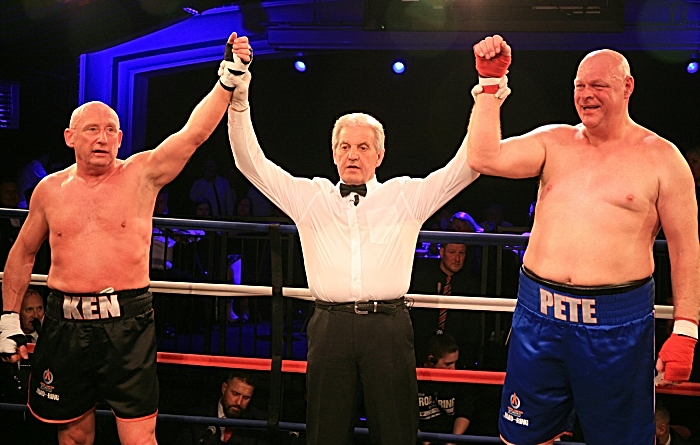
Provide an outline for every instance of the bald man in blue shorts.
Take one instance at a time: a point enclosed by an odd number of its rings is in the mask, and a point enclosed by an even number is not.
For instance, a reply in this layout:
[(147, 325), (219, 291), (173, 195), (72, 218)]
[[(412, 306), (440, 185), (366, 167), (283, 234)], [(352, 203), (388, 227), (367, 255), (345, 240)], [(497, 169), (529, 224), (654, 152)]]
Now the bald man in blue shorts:
[(654, 444), (654, 323), (653, 242), (662, 225), (666, 235), (671, 263), (674, 300), (674, 332), (661, 349), (656, 367), (662, 384), (674, 384), (689, 379), (698, 332), (700, 247), (697, 230), (697, 209), (691, 172), (676, 146), (632, 121), (627, 108), (635, 84), (625, 57), (613, 50), (590, 52), (580, 63), (574, 83), (574, 103), (582, 123), (575, 125), (546, 125), (521, 136), (500, 140), (500, 100), (491, 93), (504, 78), (511, 62), (511, 48), (499, 35), (486, 38), (473, 47), (480, 79), (473, 91), (475, 102), (468, 133), (468, 161), (471, 168), (485, 174), (514, 178), (541, 177), (534, 225), (521, 274), (519, 295), (514, 317), (499, 423), (502, 440), (510, 444), (527, 445), (549, 443), (571, 431), (572, 412), (577, 412), (588, 445)]

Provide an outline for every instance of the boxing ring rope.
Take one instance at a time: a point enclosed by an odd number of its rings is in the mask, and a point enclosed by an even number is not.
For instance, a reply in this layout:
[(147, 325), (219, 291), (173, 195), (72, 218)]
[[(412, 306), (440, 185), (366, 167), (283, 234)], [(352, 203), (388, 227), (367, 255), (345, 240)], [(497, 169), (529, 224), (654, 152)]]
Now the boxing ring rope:
[[(152, 281), (150, 288), (152, 292), (220, 297), (272, 297), (272, 286), (255, 286), (201, 283)], [(417, 294), (406, 294), (407, 298), (413, 301), (413, 307), (422, 308), (446, 307), (451, 309), (476, 310), (495, 312), (514, 312), (516, 300), (511, 298), (468, 297), (454, 296), (449, 297)], [(257, 371), (270, 371), (272, 359), (263, 358), (246, 358), (211, 355), (157, 352), (158, 363), (166, 364), (224, 368), (236, 368)], [(447, 370), (426, 368), (417, 368), (417, 379), (443, 382), (502, 385), (505, 377), (505, 372), (495, 371)], [(694, 396), (700, 396), (700, 383), (688, 382), (676, 386), (656, 387), (657, 393)], [(291, 373), (306, 373), (306, 361), (282, 360), (281, 371)], [(309, 290), (302, 288), (283, 288), (283, 297), (313, 301)], [(655, 305), (655, 317), (661, 319), (673, 319), (673, 307), (666, 305)], [(45, 286), (47, 275), (31, 274), (31, 284)], [(4, 276), (0, 271), (0, 282)], [(34, 345), (30, 344), (31, 351)]]
[[(219, 427), (234, 427), (256, 429), (264, 429), (268, 426), (266, 421), (222, 418), (166, 414), (159, 413), (157, 416), (160, 421), (190, 423)], [(418, 440), (442, 442), (476, 444), (482, 443), (495, 444), (504, 443), (497, 437), (444, 434), (438, 433), (418, 432)], [(306, 431), (306, 425), (302, 423), (286, 422), (279, 422), (279, 430), (288, 431), (290, 435), (298, 436), (298, 432)], [(0, 410), (15, 411), (29, 411), (27, 405), (4, 403), (0, 403)], [(114, 417), (113, 411), (108, 410), (95, 410), (96, 415), (100, 417)], [(356, 427), (353, 434), (360, 436), (369, 436), (369, 429)], [(580, 443), (562, 441), (556, 443), (562, 445), (585, 445)]]
[[(272, 298), (271, 343), (271, 358), (249, 358), (162, 352), (157, 353), (157, 363), (177, 365), (241, 369), (271, 372), (270, 411), (268, 421), (251, 421), (159, 414), (159, 419), (224, 426), (247, 426), (272, 430), (302, 431), (306, 428), (304, 424), (295, 424), (279, 421), (279, 401), (281, 397), (281, 373), (306, 373), (306, 361), (281, 359), (283, 317), (281, 304), (283, 298), (314, 301), (308, 289), (302, 288), (283, 287), (281, 267), (281, 234), (298, 234), (294, 225), (263, 224), (166, 218), (153, 218), (154, 226), (175, 229), (192, 229), (270, 233), (271, 248), (272, 286), (259, 286), (161, 281), (152, 281), (150, 287), (151, 292), (160, 293), (220, 297), (261, 297)], [(513, 298), (472, 297), (407, 294), (407, 298), (415, 308), (443, 308), (497, 312), (513, 312), (517, 301)], [(525, 248), (529, 239), (527, 235), (439, 232), (421, 232), (418, 240), (429, 242), (448, 242), (487, 246), (512, 246), (506, 248)], [(496, 385), (503, 385), (505, 372), (487, 371), (443, 370), (417, 367), (417, 379), (444, 382)], [(419, 440), (436, 440), (459, 443), (502, 443), (498, 437), (473, 436), (429, 433), (419, 433)], [(700, 396), (700, 383), (684, 383), (674, 387), (657, 387), (657, 393), (693, 396)], [(655, 318), (673, 319), (673, 306), (655, 305)], [(0, 209), (0, 217), (26, 217), (26, 210)], [(46, 275), (31, 274), (31, 284), (46, 286)], [(26, 409), (26, 406), (0, 403), (0, 409)], [(666, 250), (666, 241), (655, 241), (654, 251)], [(356, 428), (356, 434), (367, 435), (367, 429)], [(111, 411), (105, 411), (103, 415), (111, 415)], [(0, 282), (3, 275), (0, 271)]]

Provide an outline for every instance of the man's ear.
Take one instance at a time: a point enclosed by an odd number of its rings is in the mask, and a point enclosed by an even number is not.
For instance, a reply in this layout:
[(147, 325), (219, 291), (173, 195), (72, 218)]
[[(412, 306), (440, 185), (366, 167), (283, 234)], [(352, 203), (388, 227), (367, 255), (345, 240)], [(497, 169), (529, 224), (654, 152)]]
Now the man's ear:
[(624, 81), (624, 97), (625, 99), (629, 99), (634, 89), (634, 78), (631, 76), (627, 76)]
[(222, 385), (222, 390), (221, 388), (222, 395), (225, 393), (228, 386), (226, 382), (223, 382)]
[(382, 151), (378, 153), (378, 158), (375, 167), (379, 167), (381, 164), (384, 158), (385, 152), (385, 150), (382, 150)]
[(70, 128), (66, 128), (64, 131), (64, 139), (67, 146), (73, 148), (74, 146), (73, 140), (73, 136), (74, 130)]

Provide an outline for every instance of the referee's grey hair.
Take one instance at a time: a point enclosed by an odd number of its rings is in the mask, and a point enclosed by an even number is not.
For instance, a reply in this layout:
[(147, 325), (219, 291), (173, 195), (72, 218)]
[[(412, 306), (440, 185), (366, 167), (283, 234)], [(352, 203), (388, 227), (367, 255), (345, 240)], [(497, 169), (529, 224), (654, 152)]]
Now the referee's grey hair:
[(377, 119), (370, 115), (363, 113), (351, 113), (340, 117), (335, 123), (332, 133), (332, 148), (334, 152), (339, 143), (339, 134), (342, 129), (347, 126), (364, 126), (372, 128), (374, 130), (375, 138), (375, 147), (377, 152), (379, 153), (385, 150), (385, 134), (383, 126)]

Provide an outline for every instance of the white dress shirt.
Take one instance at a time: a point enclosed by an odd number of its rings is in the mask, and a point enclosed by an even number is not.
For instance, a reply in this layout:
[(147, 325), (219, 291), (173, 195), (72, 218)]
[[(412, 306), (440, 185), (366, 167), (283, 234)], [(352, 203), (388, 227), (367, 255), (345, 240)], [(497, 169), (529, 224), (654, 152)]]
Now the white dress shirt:
[(236, 164), (242, 173), (277, 206), (295, 222), (300, 237), (310, 292), (316, 299), (328, 302), (343, 303), (361, 300), (389, 300), (401, 297), (408, 291), (416, 242), (422, 224), (437, 210), (479, 176), (467, 166), (466, 139), (451, 162), (444, 167), (421, 179), (398, 177), (381, 184), (373, 177), (367, 184), (367, 197), (360, 197), (359, 205), (354, 205), (354, 192), (342, 199), (338, 186), (327, 179), (316, 177), (312, 179), (294, 177), (267, 159), (260, 148), (251, 123), (250, 110), (238, 112), (229, 109), (229, 135)]

